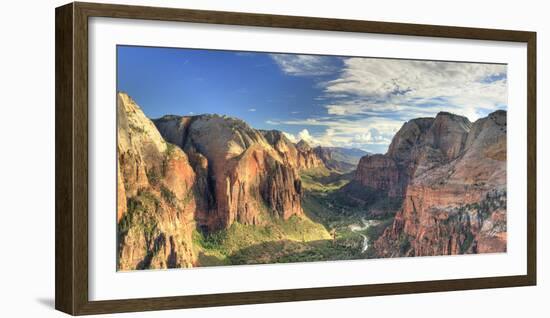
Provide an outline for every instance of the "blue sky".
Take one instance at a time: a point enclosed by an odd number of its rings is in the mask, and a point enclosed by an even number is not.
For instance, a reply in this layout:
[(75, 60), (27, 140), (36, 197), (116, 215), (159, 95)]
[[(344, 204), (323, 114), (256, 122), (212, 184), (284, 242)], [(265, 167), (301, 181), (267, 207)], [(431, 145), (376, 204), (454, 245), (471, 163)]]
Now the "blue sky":
[(304, 139), (314, 145), (353, 147), (373, 152), (385, 153), (393, 135), (405, 121), (419, 117), (435, 116), (439, 111), (450, 111), (475, 120), (497, 109), (506, 109), (507, 100), (506, 65), (459, 63), (287, 54), (277, 54), (185, 49), (118, 46), (117, 90), (128, 93), (150, 118), (157, 118), (167, 114), (194, 115), (209, 113), (223, 114), (240, 118), (259, 129), (275, 129), (284, 131), (291, 140), (298, 141)]

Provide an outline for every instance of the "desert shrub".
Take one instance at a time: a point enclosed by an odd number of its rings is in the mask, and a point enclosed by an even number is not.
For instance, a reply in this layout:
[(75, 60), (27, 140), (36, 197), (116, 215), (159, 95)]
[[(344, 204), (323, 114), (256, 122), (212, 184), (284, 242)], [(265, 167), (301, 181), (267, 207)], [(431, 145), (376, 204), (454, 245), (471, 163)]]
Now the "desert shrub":
[(156, 170), (157, 169), (152, 168), (146, 170), (146, 175), (148, 180), (151, 185), (156, 186), (160, 181), (160, 176)]
[(403, 234), (402, 233), (399, 237), (398, 244), (399, 251), (401, 255), (405, 255), (408, 252), (411, 247), (411, 245), (407, 235)]
[(161, 195), (164, 200), (171, 205), (175, 207), (177, 204), (177, 198), (173, 191), (172, 191), (165, 186), (163, 185), (161, 185), (160, 189)]
[(169, 156), (170, 155), (174, 152), (177, 146), (171, 143), (166, 142), (167, 147), (165, 151), (165, 154)]

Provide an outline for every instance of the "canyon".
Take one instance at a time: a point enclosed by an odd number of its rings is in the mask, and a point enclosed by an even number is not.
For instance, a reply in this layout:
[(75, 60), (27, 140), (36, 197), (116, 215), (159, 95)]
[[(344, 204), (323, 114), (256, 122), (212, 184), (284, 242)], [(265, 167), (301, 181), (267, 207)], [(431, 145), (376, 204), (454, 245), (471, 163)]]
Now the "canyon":
[(385, 154), (372, 154), (358, 149), (312, 146), (303, 140), (293, 143), (282, 131), (254, 129), (238, 118), (214, 114), (187, 116), (167, 115), (157, 119), (149, 119), (132, 98), (123, 92), (117, 94), (117, 271), (223, 265), (391, 257), (506, 252), (506, 111), (497, 111), (472, 123), (465, 117), (443, 112), (432, 118), (420, 118), (407, 121), (396, 134)]
[[(388, 191), (388, 195), (401, 196), (403, 202), (396, 214), (393, 222), (375, 243), (375, 252), (378, 257), (447, 255), (471, 253), (506, 252), (506, 111), (497, 111), (473, 123), (466, 118), (448, 113), (440, 113), (433, 119), (412, 120), (405, 124), (394, 138), (384, 159), (391, 163), (380, 168), (387, 173), (357, 175), (358, 181)], [(372, 163), (365, 161), (365, 166), (357, 170), (373, 169)]]

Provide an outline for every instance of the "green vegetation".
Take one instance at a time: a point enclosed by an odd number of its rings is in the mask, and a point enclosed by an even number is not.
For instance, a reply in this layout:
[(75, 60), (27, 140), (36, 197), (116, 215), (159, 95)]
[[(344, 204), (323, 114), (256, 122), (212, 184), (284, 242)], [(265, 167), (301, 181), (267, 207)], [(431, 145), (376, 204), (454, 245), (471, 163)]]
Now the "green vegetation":
[(345, 260), (361, 258), (361, 245), (358, 240), (321, 240), (304, 243), (284, 240), (282, 241), (268, 242), (249, 247), (241, 250), (231, 256), (231, 260), (232, 264), (248, 264), (271, 263), (306, 262), (316, 261)]
[[(402, 203), (402, 198), (389, 198), (387, 194), (359, 184), (353, 180), (353, 174), (324, 173), (317, 171), (304, 171), (301, 175), (304, 194), (302, 201), (302, 206), (306, 214), (313, 220), (323, 224), (326, 228), (335, 233), (335, 239), (338, 243), (342, 240), (355, 243), (346, 248), (342, 248), (339, 244), (328, 246), (342, 252), (346, 250), (353, 254), (349, 255), (336, 252), (342, 259), (365, 258), (372, 258), (377, 257), (373, 242), (377, 240), (392, 223), (395, 215)], [(361, 248), (355, 250), (352, 246), (363, 247), (363, 234), (367, 237), (369, 244), (366, 252), (361, 254)], [(410, 247), (410, 242), (404, 237), (400, 242), (400, 247), (405, 253)], [(378, 220), (365, 227), (363, 220)], [(310, 255), (306, 253), (299, 253), (296, 255)]]
[(343, 175), (327, 171), (310, 169), (302, 172), (301, 175), (302, 185), (305, 192), (302, 201), (302, 206), (307, 215), (315, 221), (324, 224), (327, 228), (332, 229), (340, 227), (346, 227), (354, 223), (360, 222), (360, 213), (353, 208), (353, 212), (348, 205), (340, 206), (336, 200), (334, 200), (337, 191), (347, 184), (350, 180), (352, 176), (348, 174)]
[(160, 190), (162, 198), (167, 202), (173, 206), (176, 207), (177, 203), (177, 199), (175, 194), (169, 189), (166, 186), (162, 185), (161, 184)]
[(140, 227), (146, 230), (154, 227), (154, 219), (151, 211), (156, 211), (159, 205), (158, 199), (151, 192), (142, 191), (135, 197), (127, 199), (127, 212), (119, 223), (121, 232), (125, 232), (131, 225)]
[(167, 142), (166, 141), (166, 145), (167, 147), (165, 151), (166, 156), (170, 156), (175, 150), (177, 146), (171, 143)]
[[(331, 241), (331, 236), (323, 226), (303, 216), (292, 216), (286, 221), (276, 218), (272, 218), (264, 225), (247, 225), (235, 222), (227, 229), (206, 235), (204, 235), (197, 231), (193, 234), (195, 245), (199, 247), (199, 260), (203, 266), (208, 265), (240, 264), (249, 262), (262, 263), (268, 263), (273, 262), (271, 255), (282, 255), (280, 251), (294, 252), (298, 246), (300, 250), (311, 242), (320, 241)], [(281, 245), (285, 246), (276, 254), (268, 253), (270, 247)], [(258, 258), (252, 257), (252, 254), (262, 254), (263, 256)]]
[(409, 250), (411, 247), (411, 245), (409, 239), (407, 235), (402, 233), (399, 237), (398, 242), (398, 247), (401, 255), (405, 255)]
[(152, 186), (154, 186), (158, 185), (161, 179), (161, 177), (160, 175), (155, 168), (151, 168), (146, 170), (146, 175), (149, 182)]
[(196, 249), (196, 252), (199, 257), (199, 263), (203, 266), (210, 266), (229, 265), (231, 264), (226, 254), (222, 253), (223, 248), (220, 248), (221, 243), (218, 238), (212, 236), (207, 238), (203, 234), (196, 230), (192, 233), (193, 241), (193, 245)]
[(351, 180), (352, 176), (351, 174), (344, 174), (344, 175), (332, 172), (325, 168), (315, 168), (313, 169), (309, 169), (301, 172), (301, 179), (303, 188), (307, 191), (322, 192), (331, 192), (339, 189), (345, 185)]
[(157, 226), (158, 226), (155, 215), (160, 203), (154, 194), (146, 191), (140, 191), (137, 196), (127, 199), (127, 211), (119, 222), (118, 224), (117, 239), (119, 246), (123, 242), (127, 235), (132, 231), (135, 233), (142, 233), (147, 242), (151, 242), (157, 233)]
[[(325, 260), (333, 258), (325, 249), (329, 249), (341, 259), (366, 258), (377, 257), (371, 242), (365, 254), (361, 253), (363, 238), (361, 234), (367, 236), (368, 241), (373, 242), (380, 237), (386, 228), (392, 224), (395, 213), (401, 204), (401, 200), (388, 198), (385, 193), (380, 193), (352, 182), (352, 174), (323, 173), (318, 171), (304, 171), (301, 175), (303, 187), (305, 191), (302, 201), (302, 206), (306, 214), (313, 220), (322, 224), (335, 234), (335, 244), (324, 246), (317, 245), (316, 249), (298, 253), (294, 256), (281, 258), (282, 261), (312, 257), (315, 261), (322, 254)], [(365, 219), (375, 219), (379, 221), (361, 230), (356, 227), (362, 227)], [(351, 226), (355, 226), (355, 230), (351, 231)]]
[(388, 218), (380, 221), (378, 224), (370, 226), (365, 232), (365, 233), (371, 242), (372, 241), (376, 240), (383, 234), (384, 230), (393, 224), (394, 219), (395, 218), (391, 217)]
[(302, 207), (307, 215), (314, 220), (323, 224), (330, 229), (342, 228), (361, 221), (359, 211), (353, 210), (347, 207), (335, 206), (331, 201), (329, 196), (316, 193), (306, 193), (302, 200)]
[[(259, 220), (260, 225), (248, 225), (236, 222), (226, 229), (206, 234), (196, 230), (192, 233), (193, 247), (201, 266), (213, 266), (237, 264), (280, 263), (357, 259), (369, 257), (369, 251), (362, 253), (365, 234), (371, 243), (381, 235), (385, 228), (391, 224), (393, 217), (379, 218), (381, 222), (361, 230), (365, 217), (372, 219), (368, 213), (368, 204), (352, 201), (353, 205), (342, 199), (340, 189), (348, 185), (353, 175), (333, 173), (325, 169), (311, 169), (302, 173), (301, 178), (304, 191), (302, 204), (305, 216), (292, 216), (287, 221), (272, 215), (267, 207), (257, 207), (262, 210)], [(155, 218), (161, 204), (166, 204), (178, 209), (192, 197), (193, 192), (191, 188), (186, 198), (178, 199), (175, 194), (160, 181), (156, 170), (151, 169), (146, 172), (150, 182), (157, 184), (158, 192), (140, 191), (137, 196), (128, 199), (128, 210), (119, 223), (119, 242), (122, 242), (128, 233), (142, 233), (148, 242), (152, 242), (159, 233)], [(147, 243), (148, 249), (155, 244)], [(146, 254), (151, 255), (149, 249)]]
[[(393, 212), (374, 215), (369, 214), (369, 209), (388, 209), (395, 211), (397, 204), (384, 198), (380, 199), (372, 192), (361, 193), (367, 197), (364, 202), (352, 201), (353, 204), (341, 199), (343, 194), (337, 190), (349, 183), (348, 176), (309, 171), (301, 177), (309, 185), (306, 189), (301, 203), (306, 216), (292, 216), (287, 220), (283, 220), (270, 214), (267, 207), (262, 211), (260, 221), (264, 225), (247, 225), (235, 222), (227, 229), (205, 235), (195, 229), (193, 236), (193, 246), (201, 266), (208, 266), (323, 261), (338, 260), (346, 260), (378, 257), (373, 244), (393, 222)], [(159, 234), (155, 216), (161, 204), (168, 204), (177, 207), (193, 195), (191, 189), (185, 199), (179, 200), (172, 191), (161, 184), (158, 192), (140, 191), (137, 196), (128, 199), (127, 206), (128, 210), (118, 224), (118, 243), (122, 242), (128, 233), (143, 235), (148, 242), (152, 242)], [(480, 202), (459, 207), (449, 213), (449, 217), (441, 221), (455, 233), (462, 233), (464, 238), (459, 244), (459, 253), (470, 253), (475, 237), (469, 229), (470, 217), (484, 219), (490, 216), (490, 211), (506, 206), (505, 193), (494, 193)], [(410, 237), (402, 233), (393, 244), (401, 256), (410, 253), (411, 245)], [(362, 252), (363, 242), (363, 235), (368, 236), (369, 246), (366, 252)], [(363, 226), (364, 220), (378, 220), (368, 226)], [(148, 257), (154, 254), (155, 250), (147, 250)], [(147, 243), (148, 248), (154, 248), (155, 244)], [(372, 195), (375, 201), (369, 201), (368, 195)]]
[(460, 254), (465, 254), (472, 244), (474, 239), (474, 236), (471, 231), (467, 231), (466, 233), (466, 237), (463, 243), (459, 245), (460, 250)]
[(334, 192), (329, 198), (331, 203), (339, 206), (345, 209), (358, 211), (362, 211), (362, 214), (368, 216), (368, 218), (373, 219), (383, 220), (394, 216), (396, 211), (398, 210), (402, 203), (402, 198), (396, 198), (388, 197), (386, 192), (382, 192), (362, 185), (356, 182), (350, 182), (343, 190)]

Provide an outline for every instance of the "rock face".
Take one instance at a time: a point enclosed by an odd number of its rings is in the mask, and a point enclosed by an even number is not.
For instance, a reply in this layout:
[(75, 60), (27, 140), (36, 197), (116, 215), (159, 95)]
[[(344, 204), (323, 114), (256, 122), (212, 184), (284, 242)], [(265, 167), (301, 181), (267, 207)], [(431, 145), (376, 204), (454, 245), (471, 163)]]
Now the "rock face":
[[(380, 218), (393, 217), (393, 223), (370, 245), (376, 257), (389, 257), (498, 252), (506, 251), (506, 112), (500, 110), (471, 124), (466, 118), (448, 113), (440, 113), (434, 118), (418, 118), (405, 123), (394, 137), (387, 153), (383, 155), (365, 155), (358, 160), (360, 152), (334, 148), (312, 147), (304, 141), (294, 144), (280, 131), (257, 131), (241, 120), (220, 115), (180, 116), (165, 116), (151, 122), (129, 96), (120, 92), (117, 97), (117, 270), (187, 267), (196, 266), (205, 247), (193, 241), (194, 230), (207, 234), (241, 225), (272, 225), (296, 215), (304, 217), (301, 203), (303, 194), (300, 173), (321, 172), (330, 177), (333, 172), (342, 172), (356, 161), (357, 165), (353, 180), (333, 193), (338, 203)], [(328, 232), (322, 227), (320, 239), (329, 239)]]
[(435, 118), (419, 118), (411, 120), (404, 124), (394, 137), (386, 154), (363, 157), (358, 165), (355, 177), (349, 187), (360, 185), (394, 198), (403, 199), (411, 179), (433, 168), (449, 162), (457, 157), (463, 151), (471, 124), (467, 118), (444, 112), (440, 112)]
[(377, 154), (375, 155), (363, 157), (360, 161), (355, 176), (355, 181), (362, 185), (362, 186), (378, 190), (387, 194), (388, 196), (393, 197), (398, 196), (401, 192), (399, 182), (399, 170), (395, 161), (391, 157)]
[(120, 92), (117, 97), (118, 157), (118, 180), (117, 211), (118, 233), (118, 270), (128, 270), (148, 268), (162, 268), (191, 267), (197, 260), (192, 248), (192, 232), (195, 226), (194, 213), (196, 206), (193, 194), (195, 178), (195, 174), (189, 163), (187, 155), (180, 149), (165, 142), (154, 125), (143, 113), (131, 98)]
[(321, 167), (325, 167), (324, 163), (317, 155), (307, 142), (303, 140), (301, 140), (296, 144), (296, 148), (298, 152), (298, 163), (297, 165), (298, 169), (309, 169)]
[(194, 217), (202, 230), (208, 232), (226, 228), (236, 221), (243, 224), (263, 224), (270, 217), (279, 217), (283, 219), (302, 214), (301, 201), (301, 182), (295, 168), (286, 163), (298, 161), (300, 157), (296, 149), (284, 138), (275, 139), (275, 135), (267, 138), (263, 133), (248, 126), (244, 121), (230, 117), (214, 115), (203, 115), (190, 117), (166, 116), (154, 121), (163, 137), (169, 142), (176, 144), (188, 154), (196, 175), (196, 182), (201, 196), (196, 198), (200, 208)]
[[(403, 203), (396, 215), (393, 223), (374, 244), (377, 256), (383, 257), (441, 255), (471, 253), (506, 252), (506, 111), (498, 111), (471, 124), (466, 118), (442, 112), (434, 119), (423, 119), (407, 122), (394, 138), (386, 156), (394, 160), (398, 168), (403, 192)], [(365, 162), (365, 169), (374, 168), (373, 164)], [(372, 178), (381, 179), (375, 173)]]
[(281, 131), (273, 130), (259, 130), (268, 142), (279, 154), (285, 163), (299, 170), (304, 170), (322, 167), (324, 168), (324, 164), (307, 142), (303, 140), (295, 144), (290, 141)]
[(196, 266), (202, 263), (203, 246), (194, 243), (193, 237), (195, 229), (207, 234), (230, 228), (236, 222), (245, 225), (272, 225), (275, 219), (286, 220), (296, 215), (305, 218), (301, 205), (302, 186), (298, 171), (325, 166), (305, 142), (296, 145), (288, 140), (282, 132), (255, 130), (239, 119), (216, 115), (204, 115), (187, 117), (167, 116), (151, 121), (128, 95), (118, 93), (118, 158), (117, 229), (118, 247), (117, 270), (149, 269)]

